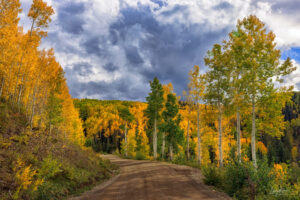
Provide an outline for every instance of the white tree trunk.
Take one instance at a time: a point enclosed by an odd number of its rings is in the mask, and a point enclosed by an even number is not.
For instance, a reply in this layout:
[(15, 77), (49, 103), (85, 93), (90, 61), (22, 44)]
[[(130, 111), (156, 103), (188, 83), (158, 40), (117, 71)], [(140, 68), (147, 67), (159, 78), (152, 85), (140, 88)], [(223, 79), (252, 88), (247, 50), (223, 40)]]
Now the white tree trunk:
[(162, 135), (163, 133), (163, 137), (162, 140), (163, 138), (162, 145), (162, 159), (164, 159), (165, 155), (165, 134), (163, 131)]
[(256, 132), (255, 128), (256, 130), (255, 120), (256, 116), (255, 118), (255, 100), (253, 95), (252, 100), (252, 123), (251, 140), (251, 146), (252, 158), (253, 164), (255, 168), (257, 167), (256, 156), (256, 139), (255, 134), (256, 136)]
[(237, 128), (236, 126), (237, 130), (237, 154), (239, 162), (241, 162), (241, 137), (240, 122), (240, 111), (238, 106), (237, 109)]
[(0, 92), (0, 98), (2, 95), (4, 86), (5, 78), (3, 76), (2, 78)]
[(35, 110), (35, 100), (36, 94), (37, 86), (35, 86), (33, 95), (32, 100), (31, 116), (30, 119), (30, 127), (32, 131), (33, 125), (33, 121)]
[(189, 122), (190, 112), (190, 108), (188, 108), (188, 117), (187, 132), (187, 160), (189, 160)]
[(127, 157), (128, 156), (127, 145), (127, 121), (125, 124), (125, 156)]
[(200, 130), (200, 112), (199, 103), (197, 106), (197, 136), (198, 142), (197, 140), (198, 150), (198, 165), (202, 164), (201, 163), (201, 148), (200, 150), (201, 146), (200, 147), (201, 143)]
[(222, 115), (220, 105), (219, 106), (218, 122), (219, 139), (219, 163), (220, 167), (223, 167), (223, 159), (222, 144)]
[(154, 126), (153, 141), (153, 153), (154, 159), (157, 159), (157, 120), (155, 117), (154, 122)]
[(172, 162), (173, 160), (173, 147), (174, 146), (170, 145), (170, 158)]

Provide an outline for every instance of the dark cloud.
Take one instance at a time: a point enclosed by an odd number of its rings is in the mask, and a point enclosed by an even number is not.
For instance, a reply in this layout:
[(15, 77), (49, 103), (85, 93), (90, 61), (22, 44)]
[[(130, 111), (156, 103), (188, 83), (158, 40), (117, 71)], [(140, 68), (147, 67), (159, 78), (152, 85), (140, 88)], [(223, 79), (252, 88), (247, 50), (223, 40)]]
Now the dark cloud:
[(143, 60), (140, 55), (138, 51), (137, 47), (136, 47), (129, 45), (130, 46), (125, 46), (125, 48), (126, 56), (129, 62), (134, 65), (141, 64), (143, 63)]
[(272, 5), (272, 10), (276, 12), (280, 12), (292, 15), (293, 14), (297, 14), (299, 13), (300, 1), (298, 0), (292, 0), (278, 1), (274, 0), (276, 1), (271, 1)]
[(234, 6), (228, 2), (221, 2), (221, 3), (213, 7), (216, 9), (221, 10), (229, 10), (234, 8)]
[[(130, 100), (134, 100), (145, 101), (145, 99), (140, 97), (141, 93), (144, 93), (145, 89), (144, 87), (136, 84), (131, 80), (124, 77), (123, 78), (116, 80), (111, 83), (103, 81), (95, 82), (96, 81), (85, 82), (83, 83), (70, 81), (72, 82), (67, 84), (77, 88), (76, 90), (71, 90), (70, 92), (72, 96), (77, 96), (77, 97), (81, 96), (82, 91), (83, 92), (88, 96), (97, 96), (97, 95), (101, 96), (101, 99), (111, 99)], [(146, 87), (146, 90), (148, 90), (148, 87)]]
[(162, 7), (167, 5), (167, 3), (161, 0), (150, 0), (150, 1), (159, 5), (159, 7)]
[(83, 26), (85, 23), (83, 19), (81, 18), (81, 14), (84, 12), (85, 8), (83, 3), (79, 3), (79, 4), (72, 3), (72, 4), (69, 3), (59, 8), (58, 13), (58, 20), (63, 30), (69, 33), (76, 34), (80, 34), (83, 30)]
[[(210, 31), (207, 29), (208, 23), (197, 24), (185, 21), (170, 24), (158, 21), (149, 7), (140, 4), (136, 7), (126, 7), (121, 9), (117, 19), (109, 25), (108, 34), (103, 34), (102, 30), (96, 24), (92, 30), (83, 30), (83, 20), (84, 6), (75, 5), (64, 6), (59, 9), (58, 18), (60, 27), (62, 31), (71, 35), (77, 35), (80, 39), (79, 47), (74, 48), (73, 43), (68, 41), (73, 40), (56, 34), (51, 35), (49, 39), (55, 43), (55, 49), (59, 49), (65, 53), (72, 52), (82, 59), (89, 58), (90, 62), (84, 62), (80, 60), (71, 67), (65, 67), (67, 81), (70, 88), (70, 92), (73, 97), (99, 97), (102, 99), (116, 99), (137, 100), (144, 101), (149, 91), (149, 81), (157, 76), (162, 83), (166, 84), (170, 82), (173, 84), (175, 91), (178, 95), (182, 95), (182, 90), (186, 88), (188, 81), (188, 72), (197, 63), (204, 72), (203, 61), (203, 57), (208, 49), (212, 47), (213, 43), (221, 41), (230, 29), (230, 27), (216, 31)], [(95, 73), (94, 69), (101, 69), (97, 71), (105, 71), (111, 75), (111, 81), (101, 81), (89, 80), (91, 74)], [(169, 17), (180, 13), (183, 17), (188, 15), (188, 10), (186, 6), (175, 6), (174, 8), (160, 15), (164, 17)], [(230, 5), (225, 4), (219, 5), (220, 9), (229, 9)], [(161, 7), (165, 5), (163, 1), (153, 1)], [(80, 82), (79, 77), (87, 81)]]
[(85, 75), (93, 73), (92, 69), (93, 67), (92, 65), (86, 62), (80, 62), (82, 63), (78, 63), (74, 64), (72, 69), (71, 69), (73, 73), (75, 73), (81, 76), (87, 76)]
[(109, 64), (104, 65), (104, 69), (109, 72), (113, 72), (119, 69), (119, 67), (118, 67), (112, 63), (107, 63)]
[(169, 17), (177, 13), (183, 14), (187, 15), (188, 14), (187, 11), (188, 7), (183, 5), (175, 5), (173, 9), (162, 12), (161, 14), (165, 16), (165, 17)]
[(85, 10), (85, 6), (84, 3), (77, 3), (71, 2), (73, 3), (68, 3), (62, 6), (59, 11), (62, 12), (66, 12), (71, 14), (72, 15), (82, 14)]
[(97, 37), (88, 38), (90, 37), (86, 38), (82, 43), (82, 44), (88, 54), (92, 54), (101, 55), (104, 53), (100, 47), (100, 39)]

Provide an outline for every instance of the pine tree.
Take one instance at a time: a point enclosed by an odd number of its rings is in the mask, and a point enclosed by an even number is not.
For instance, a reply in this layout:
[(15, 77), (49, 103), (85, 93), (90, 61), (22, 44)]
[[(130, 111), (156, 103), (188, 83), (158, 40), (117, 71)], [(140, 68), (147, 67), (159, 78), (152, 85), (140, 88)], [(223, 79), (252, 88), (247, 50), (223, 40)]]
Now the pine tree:
[(181, 120), (181, 115), (177, 112), (179, 112), (179, 107), (177, 103), (176, 97), (174, 94), (170, 93), (167, 97), (167, 101), (165, 105), (165, 109), (162, 114), (164, 119), (162, 126), (163, 131), (166, 133), (166, 140), (169, 145), (169, 149), (170, 159), (173, 160), (173, 151), (178, 151), (178, 144), (182, 143), (183, 139), (184, 141), (184, 136), (183, 131), (180, 127), (179, 124)]
[(148, 106), (145, 112), (145, 113), (149, 120), (148, 124), (150, 125), (147, 127), (154, 131), (153, 132), (153, 142), (152, 140), (153, 146), (153, 156), (155, 160), (157, 157), (157, 131), (158, 123), (161, 117), (160, 112), (163, 107), (163, 90), (162, 86), (159, 82), (159, 80), (155, 77), (152, 82), (151, 80), (150, 82), (151, 92), (150, 92), (148, 97), (146, 97), (147, 103), (148, 101)]

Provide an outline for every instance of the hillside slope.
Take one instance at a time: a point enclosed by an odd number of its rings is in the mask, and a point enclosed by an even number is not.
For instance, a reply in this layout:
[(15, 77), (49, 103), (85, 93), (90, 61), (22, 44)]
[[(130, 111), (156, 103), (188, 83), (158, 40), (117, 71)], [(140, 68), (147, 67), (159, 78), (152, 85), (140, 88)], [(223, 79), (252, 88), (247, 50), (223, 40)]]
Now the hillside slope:
[(100, 158), (101, 157), (88, 149), (84, 149), (70, 140), (63, 137), (63, 134), (49, 134), (43, 129), (35, 128), (32, 132), (28, 127), (29, 122), (24, 112), (20, 108), (12, 106), (3, 100), (0, 103), (0, 192), (0, 199), (60, 199), (74, 193), (79, 193), (95, 184), (103, 181), (109, 178), (116, 172), (117, 168), (108, 161)]

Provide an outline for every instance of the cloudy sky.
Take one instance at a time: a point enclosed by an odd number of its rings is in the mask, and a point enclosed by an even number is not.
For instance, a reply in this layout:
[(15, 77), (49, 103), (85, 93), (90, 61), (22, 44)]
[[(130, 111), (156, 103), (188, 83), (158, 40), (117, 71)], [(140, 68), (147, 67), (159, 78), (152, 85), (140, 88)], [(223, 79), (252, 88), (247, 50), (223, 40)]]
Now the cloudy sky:
[[(46, 0), (49, 4), (53, 6), (55, 13), (53, 20), (48, 30), (48, 37), (43, 40), (42, 47), (47, 48), (53, 47), (56, 53), (56, 57), (65, 71), (68, 84), (72, 96), (78, 98), (137, 100), (144, 101), (149, 91), (149, 81), (156, 75), (163, 84), (171, 82), (177, 94), (181, 95), (188, 82), (188, 71), (195, 65), (199, 65), (204, 72), (203, 58), (206, 52), (211, 48), (214, 43), (220, 43), (234, 27), (238, 19), (253, 14), (257, 15), (276, 36), (277, 45), (282, 51), (282, 60), (289, 56), (293, 59), (294, 64), (298, 66), (296, 71), (286, 79), (286, 84), (295, 84), (295, 90), (300, 90), (300, 0), (267, 0), (263, 1), (251, 0), (107, 0)], [(21, 24), (28, 29), (28, 22), (26, 16), (32, 0), (21, 0), (23, 11), (21, 15)]]

